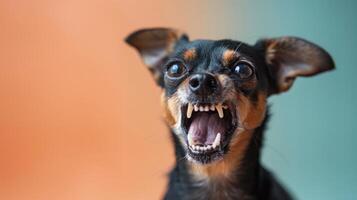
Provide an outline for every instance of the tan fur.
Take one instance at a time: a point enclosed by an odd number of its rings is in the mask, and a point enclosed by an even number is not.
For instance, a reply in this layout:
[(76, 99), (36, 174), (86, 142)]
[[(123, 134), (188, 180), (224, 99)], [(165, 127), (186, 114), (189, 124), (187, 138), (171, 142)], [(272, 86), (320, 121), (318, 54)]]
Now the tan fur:
[(256, 78), (252, 78), (254, 79), (247, 81), (242, 84), (242, 87), (246, 89), (254, 89), (257, 85), (258, 82)]
[(168, 99), (166, 99), (165, 95), (165, 91), (163, 91), (161, 97), (161, 102), (163, 109), (163, 114), (164, 118), (168, 124), (170, 126), (174, 126), (176, 123), (177, 121), (178, 111), (177, 107), (180, 105), (177, 105), (177, 96), (175, 95)]
[(165, 96), (165, 90), (162, 92), (161, 97), (161, 103), (164, 110), (163, 109), (163, 114), (166, 121), (167, 121), (168, 125), (172, 127), (177, 123), (179, 115), (181, 105), (180, 100), (180, 93), (187, 93), (187, 90), (189, 81), (190, 80), (186, 79), (178, 86), (177, 92), (170, 97), (169, 98)]
[(223, 53), (222, 58), (222, 62), (224, 66), (228, 66), (231, 62), (239, 56), (239, 55), (236, 51), (232, 50), (227, 50)]
[(226, 86), (229, 84), (230, 84), (231, 81), (228, 75), (224, 74), (219, 74), (217, 77), (217, 78), (219, 81), (221, 86), (225, 87)]
[(187, 61), (193, 61), (191, 60), (195, 59), (196, 55), (196, 50), (194, 49), (189, 49), (187, 50), (183, 53), (184, 60), (185, 59)]
[(243, 95), (238, 95), (238, 105), (239, 122), (243, 127), (245, 129), (249, 130), (257, 128), (261, 123), (264, 119), (266, 110), (266, 98), (267, 98), (265, 93), (262, 92), (258, 94), (258, 100), (255, 106), (248, 98)]

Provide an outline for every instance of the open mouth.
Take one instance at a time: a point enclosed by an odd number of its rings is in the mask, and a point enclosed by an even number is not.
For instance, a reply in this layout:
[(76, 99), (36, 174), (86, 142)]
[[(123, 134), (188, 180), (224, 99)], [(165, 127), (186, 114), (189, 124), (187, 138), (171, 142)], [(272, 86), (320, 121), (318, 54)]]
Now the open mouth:
[(228, 150), (230, 141), (237, 126), (237, 120), (235, 110), (233, 104), (226, 103), (206, 104), (192, 104), (190, 103), (182, 107), (183, 116), (182, 114), (182, 126), (186, 133), (186, 139), (188, 150), (188, 155), (192, 160), (202, 164), (205, 164), (222, 159), (224, 155)]

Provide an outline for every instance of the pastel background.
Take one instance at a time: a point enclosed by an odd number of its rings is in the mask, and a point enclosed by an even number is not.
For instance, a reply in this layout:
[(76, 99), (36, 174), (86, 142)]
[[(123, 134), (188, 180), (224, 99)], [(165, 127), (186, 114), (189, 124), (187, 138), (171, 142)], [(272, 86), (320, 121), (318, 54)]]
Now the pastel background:
[(352, 199), (357, 195), (357, 167), (356, 100), (357, 96), (356, 81), (357, 68), (355, 63), (357, 40), (357, 1), (347, 0), (284, 1), (230, 0), (165, 1), (75, 0), (48, 1), (42, 0), (0, 0), (0, 200), (63, 200), (160, 199), (165, 188), (166, 174), (172, 165), (173, 157), (167, 129), (163, 122), (159, 105), (159, 91), (133, 49), (124, 44), (123, 37), (138, 28), (163, 26), (179, 28), (188, 33), (192, 39), (203, 38), (217, 39), (230, 38), (253, 43), (259, 38), (292, 35), (302, 37), (315, 42), (330, 52), (336, 62), (337, 70), (317, 77), (299, 79), (288, 93), (271, 98), (273, 116), (266, 134), (266, 142), (263, 152), (263, 163), (273, 171), (298, 199)]

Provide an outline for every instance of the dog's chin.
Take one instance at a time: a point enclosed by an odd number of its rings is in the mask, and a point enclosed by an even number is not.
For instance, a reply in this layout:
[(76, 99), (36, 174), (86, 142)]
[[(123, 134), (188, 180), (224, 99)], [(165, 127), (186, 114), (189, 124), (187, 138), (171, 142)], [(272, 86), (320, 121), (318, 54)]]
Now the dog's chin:
[(185, 133), (183, 135), (185, 138), (187, 156), (188, 160), (196, 164), (207, 165), (222, 160), (229, 149), (229, 145), (231, 141), (238, 124), (237, 115), (234, 103), (224, 102), (223, 103), (207, 104), (198, 104), (192, 105), (190, 103), (181, 107), (182, 118), (181, 121), (181, 126)]

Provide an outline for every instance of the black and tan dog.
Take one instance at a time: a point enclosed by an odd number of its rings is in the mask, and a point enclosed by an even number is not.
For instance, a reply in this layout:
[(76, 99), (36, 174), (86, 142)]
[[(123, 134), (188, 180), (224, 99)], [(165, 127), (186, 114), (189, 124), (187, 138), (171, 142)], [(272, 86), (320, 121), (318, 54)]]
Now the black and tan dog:
[(241, 42), (229, 40), (201, 40), (189, 41), (188, 37), (177, 30), (162, 28), (138, 30), (127, 37), (126, 42), (137, 49), (159, 86), (163, 88), (162, 102), (165, 112), (165, 118), (172, 130), (172, 137), (175, 145), (176, 159), (176, 166), (171, 172), (168, 190), (164, 198), (170, 200), (203, 199), (215, 199), (219, 200), (232, 199), (261, 199), (268, 200), (291, 199), (290, 195), (285, 191), (269, 172), (262, 167), (259, 160), (263, 134), (269, 115), (267, 103), (267, 97), (289, 90), (297, 76), (311, 76), (334, 68), (333, 60), (326, 51), (314, 44), (302, 39), (294, 37), (285, 37), (261, 40), (252, 46)]

